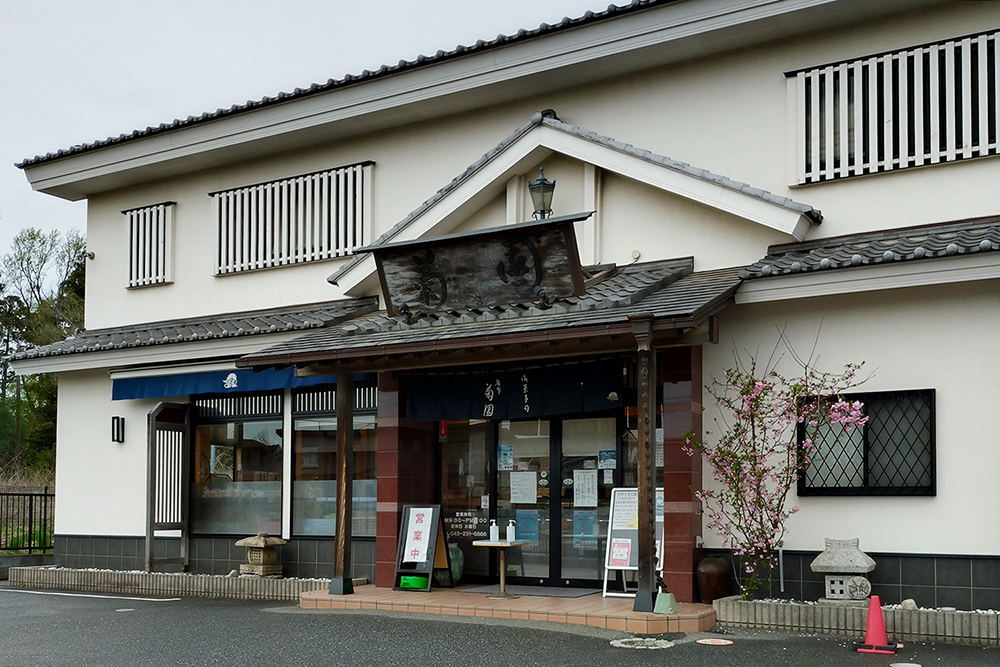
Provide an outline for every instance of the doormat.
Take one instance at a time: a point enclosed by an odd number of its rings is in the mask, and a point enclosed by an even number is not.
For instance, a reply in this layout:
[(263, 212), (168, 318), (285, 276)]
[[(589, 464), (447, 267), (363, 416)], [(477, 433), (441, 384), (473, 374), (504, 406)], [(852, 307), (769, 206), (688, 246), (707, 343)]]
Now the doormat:
[[(594, 589), (531, 586), (515, 585), (507, 585), (506, 591), (514, 595), (565, 598), (575, 598), (595, 594), (601, 591)], [(466, 593), (496, 595), (499, 591), (499, 585), (457, 589), (461, 592)]]

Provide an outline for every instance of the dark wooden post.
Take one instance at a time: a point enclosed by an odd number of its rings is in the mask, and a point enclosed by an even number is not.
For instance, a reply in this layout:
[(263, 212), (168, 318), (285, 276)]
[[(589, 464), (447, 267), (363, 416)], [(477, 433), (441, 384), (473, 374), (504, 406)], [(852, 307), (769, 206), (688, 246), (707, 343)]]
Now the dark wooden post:
[(655, 431), (656, 425), (655, 392), (655, 352), (652, 348), (652, 315), (630, 317), (637, 344), (638, 403), (637, 407), (638, 447), (638, 584), (633, 611), (653, 612), (656, 598), (655, 557)]
[(345, 595), (353, 593), (351, 565), (352, 500), (354, 469), (353, 444), (353, 424), (354, 388), (353, 375), (349, 372), (338, 372), (337, 377), (336, 395), (337, 423), (337, 505), (334, 570), (329, 592), (333, 595)]

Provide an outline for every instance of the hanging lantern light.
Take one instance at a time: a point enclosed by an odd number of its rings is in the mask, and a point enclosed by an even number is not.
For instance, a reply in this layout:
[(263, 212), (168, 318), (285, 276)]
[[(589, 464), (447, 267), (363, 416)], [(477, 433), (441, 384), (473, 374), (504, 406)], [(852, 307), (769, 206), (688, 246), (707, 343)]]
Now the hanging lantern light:
[(556, 182), (547, 180), (544, 175), (542, 167), (539, 170), (539, 178), (528, 183), (528, 187), (534, 208), (533, 215), (539, 219), (544, 219), (551, 215), (552, 210), (551, 205), (554, 190)]

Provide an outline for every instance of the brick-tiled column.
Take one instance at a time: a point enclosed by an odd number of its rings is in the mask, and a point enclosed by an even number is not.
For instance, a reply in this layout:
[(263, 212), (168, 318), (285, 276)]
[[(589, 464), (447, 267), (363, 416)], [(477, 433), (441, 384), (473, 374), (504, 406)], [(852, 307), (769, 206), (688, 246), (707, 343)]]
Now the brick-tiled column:
[(695, 572), (702, 550), (696, 546), (696, 540), (701, 537), (701, 516), (695, 513), (699, 505), (692, 493), (701, 489), (702, 471), (702, 458), (689, 456), (682, 450), (684, 433), (692, 431), (700, 435), (702, 431), (702, 350), (700, 346), (683, 348), (672, 348), (661, 351), (663, 391), (662, 419), (664, 438), (664, 462), (663, 475), (664, 497), (664, 581), (669, 592), (674, 593), (678, 602), (696, 602)]
[(408, 504), (433, 503), (435, 499), (434, 440), (436, 423), (405, 420), (405, 396), (400, 382), (391, 372), (381, 372), (379, 376), (377, 431), (377, 523), (375, 565), (375, 586), (388, 588), (393, 585), (400, 520), (403, 506)]

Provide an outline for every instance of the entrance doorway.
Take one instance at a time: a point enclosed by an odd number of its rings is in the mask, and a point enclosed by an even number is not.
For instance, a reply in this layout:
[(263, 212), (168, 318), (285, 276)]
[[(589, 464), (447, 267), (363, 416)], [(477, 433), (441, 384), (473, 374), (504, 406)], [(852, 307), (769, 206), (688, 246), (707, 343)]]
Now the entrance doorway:
[(541, 419), (451, 422), (442, 431), (441, 501), (443, 514), (451, 538), (463, 551), (465, 562), (463, 581), (486, 581), (499, 575), (497, 558), (487, 549), (472, 546), (472, 540), (487, 538), (490, 518), (497, 520), (502, 538), (509, 520), (514, 520), (518, 539), (531, 541), (527, 546), (509, 549), (506, 559), (508, 580), (513, 583), (555, 586), (599, 586), (602, 578), (612, 489), (621, 479), (621, 447), (624, 418), (614, 415), (545, 418)]

